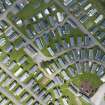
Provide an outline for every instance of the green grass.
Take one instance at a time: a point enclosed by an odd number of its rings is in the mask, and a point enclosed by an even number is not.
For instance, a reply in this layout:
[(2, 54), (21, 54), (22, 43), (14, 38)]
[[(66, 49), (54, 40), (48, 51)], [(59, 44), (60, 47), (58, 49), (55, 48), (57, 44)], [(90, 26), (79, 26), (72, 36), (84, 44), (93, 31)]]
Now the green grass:
[(10, 100), (11, 99), (4, 94), (5, 93), (0, 92), (0, 97), (1, 95), (2, 99), (7, 98), (8, 102), (10, 103), (10, 102), (14, 105), (16, 105)]
[[(89, 2), (91, 2), (94, 8), (96, 8), (98, 11), (98, 13), (103, 14), (105, 17), (105, 0), (99, 0), (101, 1), (97, 0), (89, 0)], [(96, 19), (95, 15), (94, 17), (91, 17), (88, 21), (84, 23), (84, 26), (88, 29), (93, 27), (94, 26), (98, 26), (100, 24), (95, 24), (94, 21)]]
[(24, 53), (23, 49), (21, 49), (18, 51), (14, 50), (10, 53), (11, 59), (17, 61), (18, 62), (20, 58), (24, 55)]
[(91, 104), (85, 101), (81, 98), (79, 98), (82, 104), (83, 105), (91, 105)]
[(42, 10), (46, 8), (51, 5), (52, 2), (49, 3), (51, 4), (45, 4), (43, 0), (31, 0), (29, 4), (24, 7), (21, 11), (22, 12), (20, 12), (16, 15), (23, 19), (26, 19), (30, 17), (36, 13), (37, 13)]
[[(68, 89), (68, 84), (65, 84), (61, 87), (61, 90), (64, 96), (68, 96), (69, 100), (68, 100), (70, 105), (77, 105), (79, 103), (77, 102), (76, 98), (79, 98), (79, 101), (80, 101), (81, 105), (91, 105), (89, 103), (85, 102), (86, 101), (74, 95), (73, 93)], [(60, 104), (63, 105), (63, 104)], [(61, 100), (61, 99), (60, 99)], [(62, 103), (62, 102), (61, 102)]]
[(16, 0), (10, 0), (12, 3), (16, 2)]
[(97, 10), (105, 15), (105, 0), (88, 0), (93, 4), (93, 7), (94, 5)]
[(65, 84), (61, 87), (61, 90), (64, 95), (69, 97), (69, 101), (70, 105), (77, 105), (76, 98), (76, 97), (73, 93), (69, 91), (68, 86), (69, 85)]
[(83, 74), (75, 76), (76, 77), (71, 78), (71, 81), (75, 84), (80, 88), (82, 82), (84, 81), (88, 81), (92, 84), (93, 88), (99, 88), (99, 87), (102, 83), (99, 77), (94, 73), (95, 74), (89, 73), (83, 73)]
[(84, 26), (87, 28), (85, 29), (90, 29), (95, 25), (96, 25), (94, 22), (96, 18), (94, 17), (90, 17), (92, 18), (88, 18), (90, 19), (84, 23)]
[(48, 52), (47, 48), (42, 49), (41, 51), (45, 56), (50, 57), (51, 57), (50, 53)]
[[(67, 96), (68, 98), (68, 103), (71, 105), (77, 105), (76, 98), (76, 97), (70, 90), (69, 92), (68, 85), (66, 84), (62, 85), (64, 86), (60, 86), (60, 88), (61, 92), (62, 90), (63, 96)], [(50, 92), (52, 94), (53, 98), (52, 102), (54, 102), (55, 98), (55, 96), (53, 92), (53, 89), (51, 89), (47, 92)], [(62, 97), (61, 97), (58, 99), (60, 103), (60, 105), (64, 105), (62, 101)]]
[[(52, 6), (53, 6), (53, 4), (57, 7), (57, 11), (61, 11), (61, 12), (64, 10), (60, 9), (60, 7), (55, 4), (51, 2), (48, 4), (43, 3), (43, 0), (38, 0), (40, 1), (36, 0), (31, 0), (29, 4), (25, 6), (25, 8), (21, 10), (18, 14), (16, 14), (17, 16), (23, 19), (27, 19), (32, 16), (39, 12), (39, 11), (41, 12), (46, 8)], [(53, 48), (53, 46), (55, 46), (54, 44), (59, 41), (61, 44), (63, 40), (63, 37), (62, 39), (57, 31), (54, 33), (56, 33), (56, 37), (53, 38), (53, 40), (52, 40), (52, 36), (50, 39), (48, 43), (46, 44), (44, 40), (43, 41), (43, 37), (41, 37), (41, 39), (44, 44), (45, 45), (43, 49), (41, 50), (44, 55), (50, 57), (51, 57), (51, 56), (48, 51), (47, 48), (48, 46), (49, 48), (49, 46)], [(66, 35), (66, 41), (69, 42), (70, 42), (70, 36), (74, 36), (75, 42), (76, 42), (78, 36), (82, 36), (84, 34), (78, 30), (80, 29), (75, 28), (77, 29), (75, 29), (71, 28), (70, 30), (70, 34), (68, 35)], [(11, 13), (9, 14), (8, 15), (9, 20), (10, 20), (21, 32), (28, 37), (26, 30), (27, 28), (26, 26), (22, 27), (18, 27), (12, 19), (13, 18), (13, 14)], [(38, 9), (36, 8), (35, 7), (35, 3), (39, 4), (40, 2), (40, 5)], [(31, 27), (32, 24), (30, 23), (29, 27)]]
[[(50, 57), (51, 56), (47, 50), (48, 45), (49, 46), (53, 48), (54, 45), (55, 47), (55, 43), (60, 42), (58, 43), (62, 43), (63, 40), (65, 40), (61, 37), (60, 37), (58, 32), (56, 32), (56, 36), (52, 41), (52, 37), (51, 39), (47, 44), (42, 50), (43, 54), (45, 54), (45, 56), (49, 56)], [(69, 35), (65, 36), (67, 37), (65, 38), (67, 43), (71, 42), (70, 41), (70, 36), (73, 36), (76, 44), (78, 36), (83, 37), (84, 36), (82, 32), (78, 29), (77, 28), (75, 29), (72, 28)], [(41, 38), (42, 42), (45, 44), (44, 40), (45, 39)]]

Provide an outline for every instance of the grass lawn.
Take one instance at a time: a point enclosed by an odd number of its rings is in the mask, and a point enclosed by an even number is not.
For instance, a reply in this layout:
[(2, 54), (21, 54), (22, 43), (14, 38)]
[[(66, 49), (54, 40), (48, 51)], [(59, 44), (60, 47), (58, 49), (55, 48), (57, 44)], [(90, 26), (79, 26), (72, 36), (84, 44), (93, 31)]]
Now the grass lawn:
[(21, 57), (25, 54), (23, 50), (23, 49), (18, 50), (20, 51), (13, 50), (10, 55), (12, 60), (14, 60), (18, 62)]
[(105, 16), (105, 0), (89, 0), (95, 7), (98, 11), (99, 9), (99, 12), (103, 13)]
[(95, 17), (91, 17), (89, 20), (84, 23), (84, 27), (85, 25), (86, 29), (90, 29), (95, 25), (97, 25), (93, 22), (95, 21)]
[(71, 32), (70, 34), (76, 36), (74, 37), (80, 36), (84, 35), (83, 34), (78, 28), (74, 29), (72, 27)]
[(20, 12), (16, 15), (23, 19), (27, 19), (27, 16), (29, 18), (30, 17), (36, 13), (37, 13), (42, 10), (46, 8), (53, 3), (51, 1), (49, 4), (45, 4), (43, 0), (31, 0), (29, 4), (24, 7), (21, 11), (22, 12)]
[(69, 101), (70, 105), (77, 105), (76, 98), (76, 97), (73, 93), (69, 91), (67, 84), (63, 85), (63, 87), (62, 85), (61, 90), (64, 95), (69, 97)]
[(13, 104), (11, 105), (16, 105), (8, 98), (10, 97), (6, 96), (3, 92), (0, 92), (0, 97), (1, 95), (2, 99), (7, 98), (8, 102), (11, 103)]
[(16, 2), (16, 0), (10, 0), (12, 3)]
[(41, 51), (45, 56), (50, 57), (51, 57), (50, 53), (48, 52), (47, 48), (42, 49)]
[(89, 73), (83, 73), (83, 74), (75, 76), (76, 77), (71, 78), (71, 81), (75, 84), (80, 88), (82, 82), (85, 81), (89, 81), (93, 86), (93, 88), (99, 88), (99, 87), (102, 83), (98, 76), (94, 73), (95, 74)]
[[(61, 90), (64, 95), (69, 97), (69, 101), (70, 105), (78, 105), (78, 103), (76, 99), (77, 97), (78, 99), (78, 97), (73, 94), (68, 88), (68, 86), (69, 85), (65, 84), (61, 87)], [(83, 100), (83, 99), (79, 98), (81, 104), (82, 105), (91, 105)]]
[[(63, 96), (68, 96), (68, 103), (71, 105), (77, 105), (76, 98), (76, 97), (73, 93), (68, 90), (68, 86), (69, 85), (65, 84), (64, 85), (60, 87), (61, 92), (62, 90)], [(51, 90), (50, 88), (49, 92), (52, 94), (53, 98), (52, 102), (54, 102), (55, 98), (55, 96), (52, 88)], [(62, 97), (61, 97), (58, 99), (60, 103), (60, 105), (64, 105), (62, 101)]]
[(92, 105), (88, 103), (81, 98), (79, 98), (82, 104), (83, 105)]

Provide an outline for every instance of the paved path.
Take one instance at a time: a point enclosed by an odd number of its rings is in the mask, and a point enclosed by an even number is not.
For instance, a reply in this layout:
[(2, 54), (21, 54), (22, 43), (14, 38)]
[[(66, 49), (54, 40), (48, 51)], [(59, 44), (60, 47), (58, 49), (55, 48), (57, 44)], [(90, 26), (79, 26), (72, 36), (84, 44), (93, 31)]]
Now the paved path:
[[(102, 43), (99, 43), (96, 39), (83, 25), (73, 16), (71, 15), (73, 14), (70, 14), (69, 10), (62, 5), (58, 0), (52, 0), (55, 1), (61, 8), (65, 9), (64, 10), (68, 15), (71, 20), (76, 23), (76, 24), (81, 31), (91, 37), (96, 44), (105, 52), (105, 48), (100, 44)], [(18, 30), (15, 25), (14, 25), (6, 18), (7, 14), (9, 11), (13, 11), (15, 9), (13, 9), (15, 4), (16, 4), (15, 2), (14, 4), (9, 10), (8, 9), (6, 13), (0, 17), (1, 19), (5, 19), (8, 23), (9, 22), (10, 25), (16, 29), (16, 31), (20, 32), (20, 33), (22, 36), (21, 37), (25, 39), (28, 43), (34, 46), (34, 47), (38, 52), (38, 54), (42, 55), (44, 60), (51, 60), (51, 58), (49, 57), (45, 57), (41, 51), (33, 44), (31, 40), (30, 40)], [(8, 68), (5, 68), (1, 63), (0, 65), (4, 70), (7, 74), (8, 74), (15, 80), (23, 87), (35, 98), (42, 104), (45, 104), (39, 99), (38, 98), (33, 92), (32, 94), (32, 92), (28, 87), (19, 81), (18, 80), (18, 79), (13, 76), (7, 69)], [(103, 94), (104, 96), (105, 89), (105, 85), (103, 86), (99, 89), (99, 94), (97, 91), (96, 95), (91, 99), (96, 102), (93, 102), (98, 104), (94, 104), (96, 105), (100, 105), (97, 103), (101, 102), (102, 100), (101, 101)], [(57, 72), (53, 75), (51, 76), (53, 77), (61, 71), (59, 71)], [(58, 56), (54, 56), (54, 58), (58, 57), (60, 54), (57, 55)], [(65, 67), (66, 68), (68, 65), (65, 66)], [(19, 0), (16, 1), (19, 2)], [(61, 54), (62, 55), (62, 52)]]
[(62, 71), (60, 70), (67, 69), (65, 68), (69, 67), (69, 65), (75, 64), (77, 62), (88, 62), (86, 61), (91, 62), (92, 62), (96, 63), (105, 67), (105, 62), (101, 62), (93, 59), (82, 59), (78, 60), (72, 61), (65, 65), (59, 69), (56, 70), (58, 71), (55, 71), (51, 76), (50, 74), (50, 79), (52, 79), (58, 74)]
[(68, 7), (67, 9), (64, 5), (60, 4), (62, 3), (57, 0), (54, 0), (60, 7), (64, 9), (64, 11), (68, 14), (69, 18), (73, 21), (82, 32), (90, 37), (105, 53), (105, 47), (103, 46), (102, 45), (89, 31), (80, 23), (78, 19), (77, 19), (72, 15), (68, 9)]
[(104, 97), (105, 93), (105, 83), (101, 86), (100, 87), (96, 93), (91, 99), (91, 100), (93, 104), (94, 105), (105, 105)]
[(35, 93), (32, 92), (32, 91), (28, 85), (29, 84), (25, 84), (19, 81), (19, 79), (14, 76), (8, 69), (6, 66), (1, 63), (0, 62), (0, 67), (14, 80), (16, 80), (19, 84), (20, 85), (29, 93), (38, 101), (43, 105), (47, 105), (40, 99), (39, 98)]
[(77, 105), (82, 105), (82, 104), (79, 98), (77, 96), (76, 99)]
[(3, 87), (0, 87), (0, 92), (4, 94), (6, 96), (14, 103), (16, 104), (14, 105), (23, 105), (18, 101), (16, 100), (14, 96), (12, 96), (8, 91), (7, 93), (7, 89), (6, 91)]

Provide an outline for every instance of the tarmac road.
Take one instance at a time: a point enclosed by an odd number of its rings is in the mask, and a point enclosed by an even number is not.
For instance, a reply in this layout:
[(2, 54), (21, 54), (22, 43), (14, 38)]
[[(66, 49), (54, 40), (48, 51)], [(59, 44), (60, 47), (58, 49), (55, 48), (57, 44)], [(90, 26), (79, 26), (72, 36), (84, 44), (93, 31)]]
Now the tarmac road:
[(100, 87), (96, 93), (91, 99), (92, 103), (95, 105), (105, 105), (105, 98), (104, 100), (105, 92), (105, 83), (101, 86)]

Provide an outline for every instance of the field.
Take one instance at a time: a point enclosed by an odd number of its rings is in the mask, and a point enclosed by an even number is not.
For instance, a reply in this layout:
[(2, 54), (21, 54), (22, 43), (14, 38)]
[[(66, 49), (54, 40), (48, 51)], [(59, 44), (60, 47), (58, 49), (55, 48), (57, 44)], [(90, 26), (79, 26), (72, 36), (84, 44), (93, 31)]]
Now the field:
[[(68, 85), (66, 82), (63, 86), (60, 86), (60, 90), (62, 91), (64, 97), (65, 95), (68, 99), (68, 103), (71, 105), (78, 105), (78, 101), (80, 104), (81, 105), (90, 105), (90, 104), (86, 102), (80, 97), (75, 96), (74, 93), (71, 92), (71, 90), (69, 90)], [(62, 97), (61, 97), (58, 99), (60, 103), (60, 105), (64, 105), (62, 101)], [(55, 96), (53, 92), (53, 89), (51, 89), (50, 92), (53, 96), (54, 98)], [(54, 100), (51, 101), (54, 102), (55, 98)]]
[(89, 81), (92, 85), (92, 87), (96, 89), (99, 88), (99, 87), (102, 83), (98, 76), (94, 73), (95, 74), (88, 73), (84, 73), (80, 75), (78, 75), (74, 78), (71, 79), (71, 80), (75, 85), (76, 83), (76, 87), (77, 86), (80, 88), (82, 82), (85, 81)]
[(105, 0), (89, 0), (95, 7), (95, 9), (96, 7), (98, 11), (99, 9), (99, 12), (103, 13), (105, 16)]

